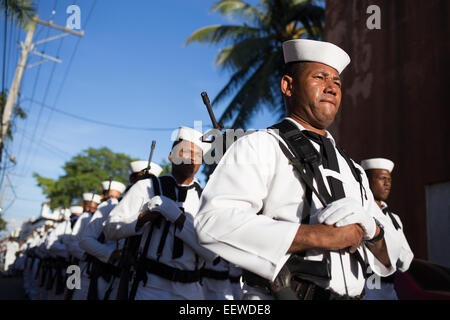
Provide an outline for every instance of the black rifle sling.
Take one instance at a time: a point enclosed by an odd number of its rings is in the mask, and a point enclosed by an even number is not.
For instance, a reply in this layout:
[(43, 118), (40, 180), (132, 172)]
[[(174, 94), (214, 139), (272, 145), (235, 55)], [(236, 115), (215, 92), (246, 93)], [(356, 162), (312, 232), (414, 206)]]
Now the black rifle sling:
[[(182, 240), (176, 236), (174, 236), (173, 250), (172, 253), (172, 259), (176, 259), (182, 256), (183, 254), (184, 249), (184, 245)], [(192, 187), (184, 187), (181, 190), (179, 186), (178, 202), (183, 202), (186, 200), (187, 190)], [(202, 189), (200, 185), (196, 182), (193, 183), (193, 188), (195, 188), (199, 198), (200, 198), (202, 191)], [(179, 194), (183, 193), (184, 194), (184, 198)], [(197, 254), (196, 256), (196, 262), (198, 259)], [(184, 212), (184, 208), (180, 208), (183, 210), (183, 214)], [(184, 189), (184, 192), (180, 191)], [(196, 263), (196, 269), (197, 267), (197, 261)]]
[[(145, 261), (150, 243), (155, 225), (157, 224), (157, 221), (151, 222), (151, 223), (150, 229), (147, 235), (143, 249), (143, 251), (139, 253), (139, 256), (137, 260), (136, 272), (130, 291), (128, 298), (130, 300), (134, 300), (140, 280), (141, 282), (142, 280), (145, 286), (147, 279), (145, 268)], [(152, 180), (153, 192), (155, 196), (161, 195), (160, 183), (157, 177), (151, 174), (146, 178), (150, 178)]]
[[(99, 260), (94, 256), (87, 254), (88, 267), (87, 268), (90, 280), (89, 285), (88, 291), (87, 300), (99, 300), (98, 293), (98, 279), (101, 275), (102, 270), (101, 269), (101, 264)], [(105, 236), (103, 231), (97, 239), (98, 242), (103, 244), (105, 241)]]
[(361, 200), (362, 201), (361, 205), (362, 205), (364, 204), (363, 193), (364, 190), (364, 196), (365, 200), (368, 200), (367, 196), (366, 191), (362, 183), (362, 172), (357, 168), (356, 167), (353, 162), (344, 150), (344, 149), (337, 145), (336, 146), (337, 150), (339, 151), (341, 155), (346, 161), (356, 181), (360, 184)]
[[(321, 163), (321, 156), (314, 147), (309, 139), (292, 123), (288, 120), (283, 120), (282, 122), (269, 128), (272, 129), (278, 129), (278, 134), (286, 143), (292, 152), (290, 153), (280, 140), (279, 144), (282, 150), (299, 174), (306, 186), (318, 197), (324, 207), (328, 204), (345, 196), (343, 189), (342, 182), (332, 177), (328, 178), (332, 195), (329, 194), (324, 184), (322, 176), (318, 167)], [(356, 180), (361, 185), (361, 197), (362, 195), (362, 180), (360, 174), (357, 174), (358, 170), (353, 164), (350, 159), (341, 148), (337, 148), (346, 161), (350, 168)], [(358, 251), (351, 255), (356, 259), (361, 266), (364, 276), (367, 277), (364, 260)], [(327, 159), (330, 163), (332, 170), (339, 171), (337, 159)], [(303, 172), (301, 164), (304, 164), (305, 171), (308, 172), (309, 167), (312, 171), (312, 176)], [(319, 191), (316, 190), (312, 182), (312, 177), (315, 177)], [(302, 213), (302, 222), (308, 222)], [(326, 150), (330, 154), (335, 154), (334, 150)], [(310, 200), (307, 191), (306, 196), (307, 200)], [(297, 159), (292, 159), (293, 152)], [(310, 213), (308, 210), (307, 216), (309, 220)], [(324, 142), (324, 148), (327, 146)], [(311, 208), (312, 200), (310, 203)]]
[[(272, 129), (278, 130), (278, 135), (285, 141), (289, 148), (289, 149), (284, 145), (282, 141), (279, 141), (279, 146), (292, 165), (293, 165), (300, 177), (307, 187), (307, 189), (311, 190), (325, 207), (330, 201), (330, 196), (327, 191), (324, 192), (323, 188), (318, 185), (320, 192), (315, 188), (313, 182), (314, 172), (314, 168), (320, 164), (320, 154), (315, 149), (307, 138), (294, 125), (289, 123), (289, 121), (284, 121), (269, 128)], [(317, 181), (322, 179), (316, 179)]]
[(382, 211), (385, 215), (387, 214), (390, 218), (393, 224), (395, 229), (397, 230), (401, 229), (400, 225), (399, 224), (391, 212), (388, 208), (387, 206), (386, 208), (382, 209)]
[[(176, 181), (170, 176), (164, 176), (160, 178), (161, 186), (161, 190), (163, 195), (173, 200), (173, 201), (177, 201), (176, 190), (175, 191), (176, 185)], [(171, 224), (171, 222), (165, 219), (163, 219), (164, 228), (161, 237), (157, 250), (157, 257), (156, 261), (158, 261), (162, 255), (162, 253), (167, 237)]]
[[(145, 259), (148, 251), (149, 246), (153, 231), (156, 221), (151, 223), (151, 226), (148, 234), (146, 240), (143, 250), (141, 254), (142, 261)], [(152, 175), (150, 175), (151, 180), (152, 180), (154, 195), (155, 196), (161, 195), (161, 187), (159, 181), (159, 180), (156, 176)]]

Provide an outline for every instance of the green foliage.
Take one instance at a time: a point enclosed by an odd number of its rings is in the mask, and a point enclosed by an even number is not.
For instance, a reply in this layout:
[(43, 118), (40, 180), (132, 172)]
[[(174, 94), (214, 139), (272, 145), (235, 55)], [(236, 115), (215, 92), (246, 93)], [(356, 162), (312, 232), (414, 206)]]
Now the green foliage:
[(105, 147), (98, 149), (90, 148), (75, 156), (69, 161), (65, 163), (64, 168), (65, 174), (56, 180), (43, 177), (36, 173), (32, 174), (37, 180), (38, 186), (42, 187), (43, 191), (51, 201), (51, 208), (53, 209), (59, 206), (70, 207), (68, 206), (82, 202), (82, 193), (87, 192), (94, 192), (101, 193), (101, 182), (107, 180), (111, 177), (114, 180), (127, 184), (131, 170), (128, 163), (136, 160), (122, 153), (115, 153)]
[(0, 232), (3, 231), (7, 230), (7, 223), (2, 217), (0, 213)]
[[(14, 106), (12, 117), (10, 122), (10, 126), (8, 127), (7, 134), (7, 138), (11, 140), (12, 140), (12, 132), (15, 125), (15, 121), (18, 117), (20, 119), (24, 119), (28, 116), (27, 115), (24, 110), (23, 110), (19, 104), (16, 104), (15, 108)], [(3, 115), (3, 111), (6, 104), (7, 96), (5, 92), (0, 92), (0, 116)]]
[(162, 162), (162, 164), (160, 165), (163, 170), (162, 171), (160, 175), (160, 176), (171, 173), (172, 167), (171, 163), (168, 161), (164, 159)]
[(18, 26), (22, 28), (31, 20), (36, 10), (34, 6), (32, 1), (26, 0), (0, 0), (0, 6), (2, 13), (6, 8), (10, 20)]
[(186, 41), (186, 45), (194, 42), (226, 45), (218, 53), (215, 63), (222, 70), (226, 70), (232, 73), (229, 81), (214, 99), (212, 103), (213, 107), (231, 95), (231, 101), (218, 121), (224, 123), (232, 123), (231, 128), (244, 128), (258, 111), (265, 107), (275, 114), (282, 118), (285, 112), (279, 86), (284, 67), (282, 48), (282, 43), (287, 40), (301, 38), (320, 39), (323, 33), (324, 17), (324, 9), (311, 0), (261, 0), (257, 6), (253, 6), (241, 0), (221, 0), (212, 6), (212, 10), (229, 17), (243, 21), (242, 25), (215, 25), (201, 28), (194, 32)]

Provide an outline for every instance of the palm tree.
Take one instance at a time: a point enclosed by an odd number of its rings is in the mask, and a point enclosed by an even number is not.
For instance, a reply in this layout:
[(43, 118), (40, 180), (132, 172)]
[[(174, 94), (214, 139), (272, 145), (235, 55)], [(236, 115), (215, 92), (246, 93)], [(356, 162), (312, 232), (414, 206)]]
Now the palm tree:
[[(4, 15), (4, 33), (2, 73), (2, 86), (0, 94), (0, 119), (3, 114), (3, 110), (5, 106), (7, 98), (7, 93), (5, 87), (5, 77), (6, 55), (6, 35), (8, 15), (11, 23), (15, 23), (20, 28), (26, 28), (27, 24), (31, 21), (36, 10), (32, 1), (26, 0), (0, 0), (0, 8)], [(17, 104), (14, 109), (13, 113), (14, 119), (17, 117), (24, 119), (26, 115), (23, 109)], [(11, 128), (8, 128), (7, 137), (12, 140), (12, 135)], [(0, 146), (0, 154), (2, 147), (4, 146)]]
[(265, 107), (280, 117), (284, 115), (284, 108), (279, 90), (279, 82), (282, 75), (284, 64), (282, 50), (282, 43), (287, 40), (301, 38), (320, 39), (323, 33), (324, 15), (324, 8), (315, 1), (311, 0), (261, 0), (257, 6), (251, 5), (242, 0), (221, 0), (212, 6), (212, 10), (227, 16), (237, 17), (244, 21), (242, 25), (215, 25), (204, 27), (196, 31), (186, 40), (187, 45), (194, 42), (226, 45), (218, 53), (215, 62), (220, 69), (232, 72), (230, 80), (214, 99), (211, 105), (215, 106), (229, 96), (233, 95), (230, 102), (218, 121), (225, 123), (233, 122), (231, 128), (243, 128), (257, 111)]
[(0, 0), (0, 6), (1, 10), (8, 14), (11, 22), (16, 23), (18, 27), (23, 27), (31, 20), (33, 15), (35, 12), (35, 8), (32, 1), (26, 0)]

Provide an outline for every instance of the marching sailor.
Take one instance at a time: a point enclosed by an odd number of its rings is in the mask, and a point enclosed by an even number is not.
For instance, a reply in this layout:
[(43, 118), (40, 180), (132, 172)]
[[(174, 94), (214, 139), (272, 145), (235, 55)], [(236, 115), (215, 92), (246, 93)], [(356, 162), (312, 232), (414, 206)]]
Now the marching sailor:
[[(389, 219), (390, 222), (398, 234), (402, 242), (400, 256), (397, 262), (397, 269), (402, 272), (406, 272), (409, 268), (410, 264), (413, 259), (414, 255), (403, 232), (403, 225), (399, 216), (390, 211), (386, 202), (390, 193), (392, 182), (391, 174), (395, 165), (391, 160), (382, 158), (373, 158), (361, 161), (361, 166), (365, 171), (369, 181), (370, 188), (373, 194), (375, 201), (382, 211)], [(366, 300), (398, 300), (394, 285), (394, 275), (387, 277), (381, 277), (380, 282), (381, 288), (377, 288), (370, 283), (366, 283)]]
[(172, 164), (172, 173), (158, 178), (153, 176), (139, 181), (134, 184), (119, 204), (111, 213), (104, 225), (104, 231), (107, 239), (118, 239), (143, 234), (140, 249), (141, 254), (138, 260), (137, 276), (134, 280), (130, 295), (131, 299), (141, 300), (156, 299), (203, 299), (203, 293), (200, 283), (200, 269), (203, 263), (203, 259), (214, 260), (215, 254), (199, 246), (193, 224), (193, 220), (198, 210), (201, 187), (194, 177), (202, 164), (202, 155), (208, 151), (210, 144), (201, 141), (202, 133), (187, 127), (180, 127), (169, 158)]
[[(134, 161), (130, 163), (130, 167), (132, 172), (129, 178), (129, 181), (132, 186), (135, 182), (139, 181), (142, 176), (145, 175), (147, 167), (148, 167), (148, 161), (140, 160), (136, 161)], [(159, 165), (153, 162), (151, 162), (150, 169), (150, 174), (152, 174), (157, 177), (159, 177), (159, 176), (163, 170)]]
[(341, 102), (341, 83), (340, 74), (350, 62), (348, 54), (336, 45), (326, 42), (302, 39), (283, 42), (283, 51), (287, 70), (281, 80), (281, 89), (288, 117), (270, 129), (251, 133), (234, 142), (219, 163), (203, 192), (199, 212), (196, 216), (196, 228), (200, 244), (244, 269), (244, 299), (251, 299), (362, 299), (367, 265), (379, 276), (388, 276), (394, 272), (400, 249), (398, 237), (374, 201), (364, 171), (346, 155), (326, 129), (333, 121)]
[(70, 253), (76, 262), (78, 260), (81, 271), (81, 289), (74, 289), (73, 293), (72, 300), (85, 300), (87, 296), (89, 284), (89, 279), (87, 273), (87, 267), (86, 254), (84, 250), (80, 248), (79, 241), (80, 231), (84, 229), (97, 209), (97, 208), (101, 201), (100, 195), (91, 193), (83, 193), (83, 212), (76, 220), (72, 228), (71, 236), (66, 239), (66, 245)]
[(201, 270), (202, 278), (202, 285), (204, 293), (204, 298), (207, 300), (239, 300), (241, 296), (238, 289), (236, 292), (236, 283), (239, 283), (240, 277), (240, 269), (235, 267), (232, 270), (232, 265), (227, 261), (221, 258), (217, 258), (213, 261), (208, 261)]
[(89, 289), (87, 299), (98, 300), (98, 299), (107, 300), (115, 297), (115, 279), (118, 277), (119, 271), (116, 264), (120, 257), (120, 250), (123, 245), (117, 241), (106, 241), (103, 233), (102, 226), (112, 210), (119, 202), (119, 198), (126, 188), (123, 183), (116, 181), (105, 181), (101, 183), (104, 190), (109, 190), (109, 193), (105, 194), (105, 198), (110, 198), (98, 206), (98, 208), (87, 225), (80, 233), (80, 237), (79, 245), (88, 255), (89, 264), (88, 269), (90, 280)]
[(64, 239), (71, 235), (71, 224), (70, 217), (75, 212), (82, 213), (82, 207), (78, 206), (74, 206), (69, 209), (65, 208), (60, 209), (60, 218), (59, 222), (46, 239), (45, 244), (46, 248), (50, 254), (55, 257), (54, 263), (55, 273), (54, 289), (53, 287), (48, 299), (55, 300), (62, 300), (64, 297), (66, 270), (69, 264), (70, 256), (67, 248), (64, 242)]

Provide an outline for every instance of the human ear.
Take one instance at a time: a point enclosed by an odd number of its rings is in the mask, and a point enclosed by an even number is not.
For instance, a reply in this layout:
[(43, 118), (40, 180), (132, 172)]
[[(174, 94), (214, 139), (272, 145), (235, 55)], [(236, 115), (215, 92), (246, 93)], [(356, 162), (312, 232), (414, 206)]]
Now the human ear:
[(291, 97), (293, 94), (292, 89), (292, 85), (293, 81), (292, 77), (288, 76), (289, 75), (284, 75), (281, 80), (281, 90), (284, 96), (289, 97)]

